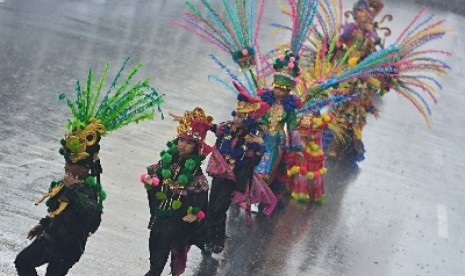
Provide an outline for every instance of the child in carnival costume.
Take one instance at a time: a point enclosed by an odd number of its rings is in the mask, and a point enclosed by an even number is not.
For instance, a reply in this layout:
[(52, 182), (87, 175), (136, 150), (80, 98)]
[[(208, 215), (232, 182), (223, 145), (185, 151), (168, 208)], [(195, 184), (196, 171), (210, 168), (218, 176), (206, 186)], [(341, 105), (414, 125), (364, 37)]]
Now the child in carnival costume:
[[(333, 140), (328, 149), (328, 156), (341, 158), (345, 156), (351, 158), (357, 162), (364, 160), (365, 149), (362, 140), (362, 136), (363, 129), (366, 123), (366, 117), (368, 113), (372, 113), (376, 118), (379, 118), (379, 111), (373, 104), (373, 98), (376, 94), (383, 95), (390, 89), (382, 83), (386, 81), (386, 79), (378, 75), (379, 80), (373, 77), (365, 77), (357, 79), (343, 85), (333, 92), (333, 94), (341, 93), (346, 94), (357, 92), (359, 96), (352, 100), (337, 106), (334, 110), (336, 121), (345, 131), (346, 140)], [(384, 16), (380, 22), (376, 22), (375, 18), (381, 11), (383, 7), (383, 3), (377, 0), (360, 0), (354, 4), (352, 11), (345, 12), (346, 17), (352, 15), (354, 22), (345, 24), (338, 43), (340, 46), (338, 50), (340, 56), (348, 54), (347, 67), (351, 68), (371, 54), (377, 51), (377, 47), (384, 48), (384, 42), (385, 38), (381, 39), (377, 31), (384, 30), (386, 37), (392, 33), (389, 28), (380, 26), (385, 19), (392, 20), (392, 16), (388, 14)]]
[[(207, 223), (208, 232), (206, 250), (210, 252), (219, 253), (223, 251), (226, 234), (226, 219), (228, 210), (235, 192), (241, 193), (236, 198), (236, 202), (246, 207), (247, 219), (250, 220), (250, 204), (262, 202), (266, 207), (264, 213), (270, 215), (276, 204), (276, 199), (268, 187), (254, 171), (264, 151), (264, 141), (258, 134), (258, 125), (257, 121), (269, 108), (268, 104), (248, 94), (238, 83), (234, 82), (234, 85), (239, 92), (236, 103), (236, 109), (232, 113), (234, 119), (217, 125), (213, 124), (210, 129), (216, 135), (217, 139), (208, 164), (207, 171), (212, 178), (211, 190), (210, 194)], [(255, 197), (251, 198), (252, 190)]]
[(309, 115), (298, 118), (298, 129), (300, 133), (300, 137), (302, 144), (302, 151), (298, 154), (295, 152), (288, 155), (287, 169), (288, 181), (288, 189), (291, 193), (291, 197), (296, 200), (305, 202), (314, 201), (321, 204), (325, 197), (324, 182), (323, 178), (327, 171), (325, 164), (325, 156), (323, 150), (323, 131), (328, 128), (328, 124), (334, 120), (334, 115), (316, 111)]
[[(384, 48), (384, 41), (380, 42), (377, 30), (385, 30), (384, 36), (388, 36), (391, 32), (388, 28), (379, 26), (385, 19), (392, 20), (392, 15), (386, 15), (378, 22), (374, 21), (375, 16), (379, 15), (383, 6), (381, 2), (376, 0), (360, 0), (355, 4), (352, 12), (345, 12), (353, 15), (355, 23), (345, 24), (344, 31), (340, 37), (341, 46), (339, 55), (349, 57), (347, 63), (350, 72), (357, 72), (351, 69), (358, 67), (366, 67), (363, 71), (358, 71), (357, 79), (342, 85), (332, 92), (341, 94), (357, 92), (359, 96), (351, 101), (339, 106), (335, 110), (336, 120), (346, 131), (349, 142), (334, 141), (329, 148), (328, 155), (340, 158), (346, 156), (353, 157), (354, 162), (363, 160), (365, 151), (362, 139), (362, 132), (366, 122), (366, 116), (369, 112), (379, 119), (378, 111), (373, 104), (373, 97), (382, 96), (391, 91), (398, 93), (412, 103), (423, 116), (428, 125), (430, 125), (429, 117), (431, 112), (428, 102), (422, 95), (426, 95), (436, 103), (437, 99), (435, 95), (436, 91), (442, 89), (440, 82), (434, 76), (444, 74), (451, 68), (436, 55), (450, 55), (450, 52), (439, 49), (424, 48), (430, 41), (442, 38), (448, 31), (441, 26), (444, 20), (432, 21), (434, 16), (424, 17), (425, 8), (423, 7), (419, 13), (403, 31), (393, 44)], [(382, 65), (377, 68), (374, 64)]]
[(350, 87), (346, 88), (342, 87), (337, 91), (340, 92), (346, 90), (350, 93), (357, 91), (359, 96), (350, 101), (334, 107), (335, 121), (344, 131), (344, 136), (349, 139), (343, 140), (333, 140), (328, 147), (328, 156), (337, 158), (350, 157), (354, 161), (359, 162), (365, 159), (365, 148), (362, 140), (363, 136), (363, 130), (366, 124), (367, 113), (371, 113), (377, 118), (379, 118), (379, 111), (373, 104), (373, 96), (374, 96), (371, 83), (374, 82), (379, 83), (375, 78), (369, 78), (367, 82), (362, 80), (358, 80), (351, 83)]
[(208, 204), (208, 182), (201, 168), (202, 162), (211, 149), (203, 142), (213, 119), (205, 114), (201, 108), (197, 108), (192, 111), (186, 112), (182, 118), (178, 118), (179, 124), (177, 129), (178, 133), (177, 138), (167, 143), (168, 149), (161, 152), (161, 160), (147, 168), (147, 173), (140, 176), (140, 180), (145, 184), (147, 190), (151, 215), (149, 247), (150, 251), (150, 270), (145, 274), (148, 276), (161, 275), (171, 250), (172, 254), (172, 271), (174, 275), (180, 275), (184, 270), (190, 245), (194, 244), (203, 249), (206, 233), (204, 219)]
[[(295, 85), (295, 78), (300, 72), (298, 58), (289, 51), (282, 55), (282, 59), (276, 59), (273, 89), (258, 89), (265, 86), (263, 81), (271, 70), (265, 69), (265, 64), (259, 61), (259, 55), (257, 39), (261, 20), (264, 13), (265, 1), (222, 1), (226, 16), (221, 16), (222, 12), (207, 1), (195, 2), (188, 1), (186, 4), (190, 11), (183, 15), (181, 22), (173, 22), (178, 26), (189, 31), (228, 54), (239, 68), (245, 82), (241, 83), (242, 88), (246, 89), (252, 95), (261, 95), (261, 100), (272, 107), (258, 123), (265, 125), (265, 152), (256, 171), (272, 188), (275, 193), (282, 194), (285, 189), (285, 168), (281, 167), (281, 173), (277, 173), (278, 165), (286, 149), (286, 134), (285, 127), (295, 130), (295, 109), (298, 105), (296, 99), (289, 94)], [(240, 82), (238, 77), (224, 64), (213, 55), (209, 56), (234, 80)], [(257, 67), (262, 68), (264, 72), (260, 73)], [(224, 84), (230, 81), (219, 81)], [(216, 76), (211, 77), (218, 80)]]
[[(345, 24), (343, 27), (342, 40), (343, 43), (347, 43), (348, 41), (356, 39), (364, 43), (360, 44), (365, 48), (365, 52), (370, 53), (375, 52), (377, 46), (383, 48), (385, 39), (379, 36), (378, 31), (382, 30), (385, 32), (385, 36), (389, 36), (392, 32), (389, 28), (381, 26), (385, 20), (391, 21), (393, 17), (390, 14), (384, 15), (380, 21), (375, 21), (375, 17), (379, 15), (385, 5), (379, 0), (358, 0), (353, 6), (352, 11), (346, 11), (344, 14), (347, 19), (351, 15), (355, 22)], [(361, 40), (361, 36), (366, 37)]]
[(286, 189), (286, 166), (284, 161), (284, 157), (287, 152), (293, 152), (301, 150), (300, 136), (297, 127), (296, 109), (301, 106), (301, 101), (295, 96), (291, 92), (299, 81), (297, 77), (300, 73), (299, 62), (299, 57), (294, 55), (289, 49), (274, 60), (273, 67), (275, 71), (272, 90), (264, 89), (260, 93), (261, 100), (271, 106), (267, 112), (259, 121), (263, 128), (263, 137), (265, 144), (265, 151), (255, 171), (267, 182), (271, 189), (280, 200)]
[(18, 254), (15, 261), (16, 268), (19, 275), (37, 275), (35, 268), (48, 262), (46, 275), (66, 275), (68, 271), (80, 258), (84, 251), (88, 237), (99, 229), (106, 194), (101, 185), (100, 178), (102, 171), (99, 156), (101, 138), (108, 133), (133, 122), (153, 118), (153, 107), (158, 106), (162, 103), (156, 91), (149, 86), (149, 80), (141, 81), (128, 88), (129, 82), (141, 65), (134, 67), (116, 93), (112, 93), (126, 62), (125, 62), (101, 104), (97, 105), (104, 80), (106, 75), (108, 64), (106, 65), (96, 88), (93, 78), (93, 72), (90, 70), (86, 88), (82, 91), (78, 80), (77, 87), (77, 98), (74, 103), (63, 94), (59, 98), (66, 101), (72, 112), (73, 116), (67, 127), (69, 131), (61, 141), (60, 153), (64, 156), (65, 162), (64, 168), (65, 172), (63, 179), (52, 181), (48, 192), (35, 202), (36, 206), (47, 198), (48, 215), (41, 219), (38, 224), (31, 229), (28, 234), (29, 239), (36, 238), (32, 243)]

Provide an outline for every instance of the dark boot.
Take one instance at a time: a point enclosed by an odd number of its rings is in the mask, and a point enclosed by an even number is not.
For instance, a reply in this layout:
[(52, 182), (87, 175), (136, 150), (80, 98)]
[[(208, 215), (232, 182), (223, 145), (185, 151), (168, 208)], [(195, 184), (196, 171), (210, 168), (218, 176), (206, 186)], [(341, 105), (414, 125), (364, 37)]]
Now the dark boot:
[(202, 250), (202, 253), (205, 255), (211, 255), (213, 249), (216, 231), (215, 230), (215, 224), (214, 226), (212, 219), (214, 218), (212, 218), (208, 221), (207, 222), (207, 235), (206, 242)]
[(218, 238), (215, 240), (215, 244), (214, 244), (212, 249), (213, 253), (219, 254), (220, 253), (223, 251), (225, 244), (225, 237), (221, 237), (223, 238)]
[(218, 254), (222, 252), (224, 248), (226, 236), (225, 231), (225, 219), (223, 219), (219, 224), (216, 230), (216, 233), (212, 250), (214, 253)]
[(210, 256), (211, 255), (213, 251), (213, 246), (215, 246), (211, 243), (207, 243), (202, 249), (201, 247), (201, 253), (204, 255)]

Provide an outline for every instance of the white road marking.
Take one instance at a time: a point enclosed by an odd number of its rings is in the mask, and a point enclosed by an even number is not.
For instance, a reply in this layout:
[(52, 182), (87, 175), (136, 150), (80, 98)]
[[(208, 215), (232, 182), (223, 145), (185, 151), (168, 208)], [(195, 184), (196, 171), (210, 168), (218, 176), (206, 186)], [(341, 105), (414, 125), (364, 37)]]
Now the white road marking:
[(447, 209), (445, 205), (439, 204), (437, 206), (438, 232), (438, 235), (443, 238), (446, 239), (448, 239), (448, 224)]

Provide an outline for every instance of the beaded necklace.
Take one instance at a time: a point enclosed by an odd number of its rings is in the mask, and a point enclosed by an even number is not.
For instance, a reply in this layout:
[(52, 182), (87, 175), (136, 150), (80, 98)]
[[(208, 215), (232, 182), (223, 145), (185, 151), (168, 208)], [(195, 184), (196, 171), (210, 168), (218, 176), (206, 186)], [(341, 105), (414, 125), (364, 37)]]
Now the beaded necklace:
[(157, 173), (161, 178), (161, 185), (160, 190), (156, 194), (156, 198), (160, 203), (157, 208), (157, 214), (160, 216), (170, 216), (174, 210), (180, 209), (182, 207), (181, 196), (186, 195), (187, 184), (194, 181), (196, 172), (200, 166), (202, 161), (206, 157), (195, 154), (190, 154), (185, 157), (181, 157), (175, 162), (173, 156), (179, 154), (178, 148), (173, 141), (167, 142), (168, 149), (161, 152), (161, 166), (158, 167)]

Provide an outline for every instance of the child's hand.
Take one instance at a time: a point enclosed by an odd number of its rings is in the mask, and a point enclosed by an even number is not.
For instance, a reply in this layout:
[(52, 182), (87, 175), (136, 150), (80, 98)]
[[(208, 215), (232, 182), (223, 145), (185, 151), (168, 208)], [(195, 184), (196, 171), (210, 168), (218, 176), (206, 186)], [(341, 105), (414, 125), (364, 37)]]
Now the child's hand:
[(28, 231), (27, 239), (31, 240), (35, 238), (43, 232), (43, 226), (40, 224), (38, 224), (36, 225), (30, 229), (29, 233)]
[(150, 178), (150, 175), (146, 175), (144, 179), (144, 183), (150, 185), (152, 185), (153, 181), (151, 176)]
[(65, 174), (63, 181), (65, 186), (68, 187), (69, 187), (75, 184), (80, 183), (80, 181), (77, 176), (73, 176), (73, 175), (69, 173), (70, 174)]
[(184, 221), (188, 223), (192, 223), (198, 220), (196, 219), (198, 218), (197, 215), (191, 214), (189, 214), (187, 215), (183, 218), (183, 222)]
[(250, 143), (255, 143), (260, 144), (260, 145), (264, 143), (263, 139), (259, 136), (252, 134), (248, 134), (245, 138), (246, 141)]
[(172, 120), (179, 122), (183, 117), (184, 116), (177, 115), (170, 112), (169, 115), (170, 116), (174, 119)]

